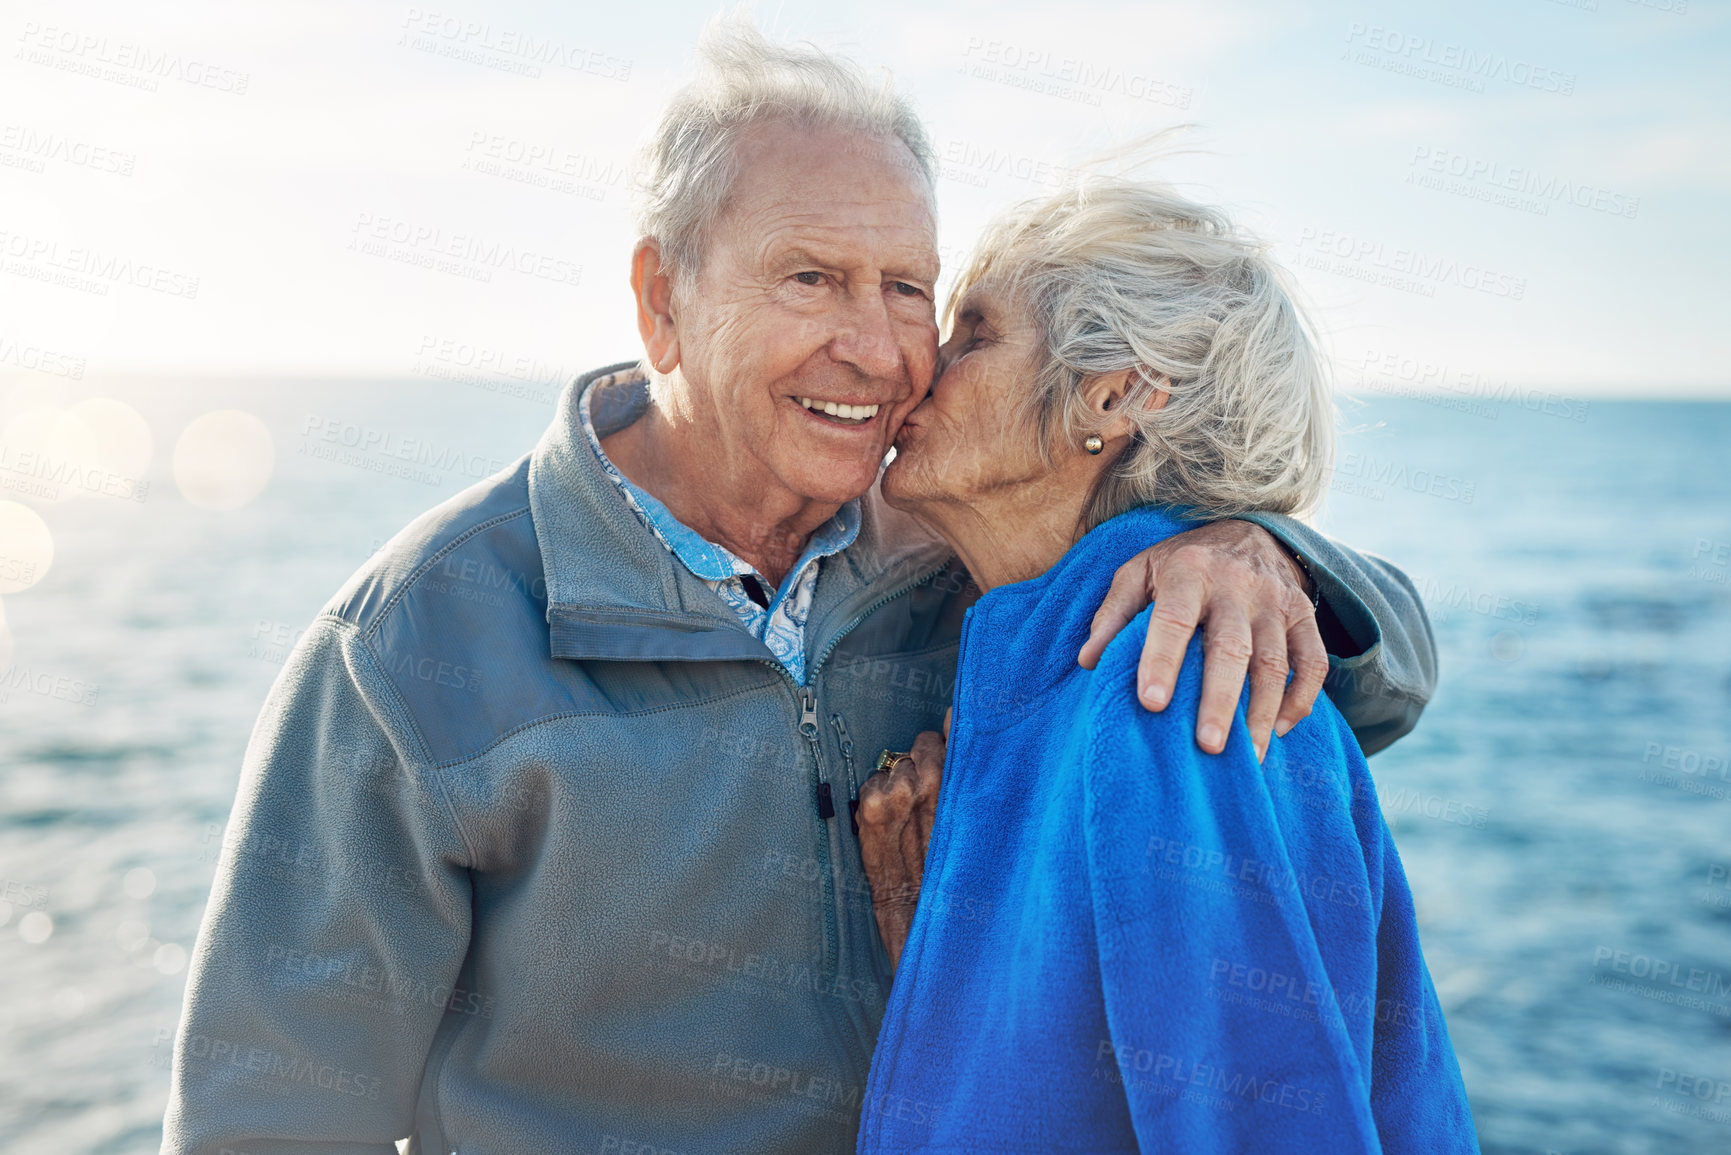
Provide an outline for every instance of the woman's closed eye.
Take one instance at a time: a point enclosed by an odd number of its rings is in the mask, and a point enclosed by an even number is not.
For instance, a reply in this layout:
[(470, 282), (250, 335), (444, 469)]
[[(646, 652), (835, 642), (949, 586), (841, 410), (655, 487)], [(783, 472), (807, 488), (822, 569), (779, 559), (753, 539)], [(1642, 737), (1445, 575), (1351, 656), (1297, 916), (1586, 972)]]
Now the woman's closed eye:
[(969, 332), (956, 352), (957, 359), (974, 350), (990, 345), (996, 337), (987, 326), (977, 325)]

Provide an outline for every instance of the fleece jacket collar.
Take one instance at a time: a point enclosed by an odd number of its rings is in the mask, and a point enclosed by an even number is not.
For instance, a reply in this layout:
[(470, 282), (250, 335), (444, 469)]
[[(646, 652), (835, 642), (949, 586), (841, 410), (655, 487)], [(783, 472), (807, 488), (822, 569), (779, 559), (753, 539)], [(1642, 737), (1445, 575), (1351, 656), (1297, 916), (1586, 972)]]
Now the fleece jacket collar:
[[(545, 572), (550, 647), (553, 657), (580, 660), (674, 661), (775, 660), (770, 650), (745, 629), (732, 609), (674, 558), (623, 502), (591, 450), (579, 416), (579, 399), (592, 388), (591, 417), (600, 438), (628, 426), (646, 411), (645, 378), (638, 362), (622, 362), (583, 374), (564, 389), (555, 418), (531, 455), (528, 480), (529, 501)], [(861, 528), (854, 546), (824, 561), (807, 633), (807, 669), (814, 670), (842, 634), (876, 605), (941, 570), (951, 554), (945, 543), (881, 502), (875, 486), (861, 501)]]

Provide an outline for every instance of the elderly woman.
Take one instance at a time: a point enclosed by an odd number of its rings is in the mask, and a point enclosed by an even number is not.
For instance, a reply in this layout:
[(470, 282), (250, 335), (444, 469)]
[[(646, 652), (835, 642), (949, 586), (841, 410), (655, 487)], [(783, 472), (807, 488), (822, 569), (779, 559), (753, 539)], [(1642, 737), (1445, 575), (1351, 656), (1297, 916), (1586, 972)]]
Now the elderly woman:
[(1115, 568), (1134, 553), (1200, 521), (1254, 509), (1299, 513), (1317, 505), (1330, 470), (1333, 413), (1317, 355), (1275, 265), (1218, 214), (1149, 184), (1098, 181), (1014, 211), (991, 228), (955, 290), (941, 378), (904, 426), (882, 485), (887, 499), (943, 534), (984, 591), (965, 628), (948, 747), (933, 733), (867, 785), (859, 817), (880, 927), (897, 971), (866, 1094), (860, 1151), (1476, 1151), (1462, 1080), (1418, 943), (1412, 898), (1357, 744), (1327, 699), (1257, 760), (1240, 710), (1223, 754), (1205, 755), (1187, 737), (1198, 707), (1203, 651), (1193, 641), (1170, 707), (1157, 715), (1134, 706), (1135, 629), (1109, 646), (1093, 671), (1074, 659)]

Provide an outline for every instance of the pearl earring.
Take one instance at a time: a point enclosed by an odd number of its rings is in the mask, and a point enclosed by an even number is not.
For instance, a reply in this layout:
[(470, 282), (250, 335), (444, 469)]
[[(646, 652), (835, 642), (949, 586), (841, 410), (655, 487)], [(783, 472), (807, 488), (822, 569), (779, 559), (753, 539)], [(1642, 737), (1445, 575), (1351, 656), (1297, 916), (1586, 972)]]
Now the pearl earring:
[(1088, 436), (1084, 441), (1083, 444), (1088, 453), (1092, 455), (1097, 455), (1103, 451), (1104, 445), (1103, 439), (1097, 434)]

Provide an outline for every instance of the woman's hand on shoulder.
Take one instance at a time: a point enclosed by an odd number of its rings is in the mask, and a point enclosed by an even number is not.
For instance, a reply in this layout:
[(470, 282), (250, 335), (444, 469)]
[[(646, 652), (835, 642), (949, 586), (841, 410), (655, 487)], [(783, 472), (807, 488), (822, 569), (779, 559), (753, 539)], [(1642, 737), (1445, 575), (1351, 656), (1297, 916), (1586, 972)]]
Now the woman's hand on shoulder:
[(911, 752), (896, 760), (891, 767), (873, 774), (861, 785), (858, 816), (862, 861), (871, 886), (874, 915), (892, 964), (897, 965), (911, 927), (919, 896), (926, 853), (934, 823), (949, 728), (949, 715), (945, 716), (944, 733), (924, 732), (916, 737)]
[(1092, 670), (1109, 642), (1151, 601), (1155, 605), (1138, 672), (1138, 695), (1148, 710), (1162, 711), (1170, 701), (1190, 638), (1200, 624), (1205, 633), (1205, 664), (1195, 740), (1208, 753), (1222, 752), (1248, 670), (1252, 687), (1246, 722), (1259, 760), (1266, 754), (1271, 731), (1282, 735), (1308, 715), (1330, 669), (1303, 569), (1267, 530), (1245, 521), (1223, 520), (1180, 533), (1136, 555), (1117, 571), (1078, 659)]

